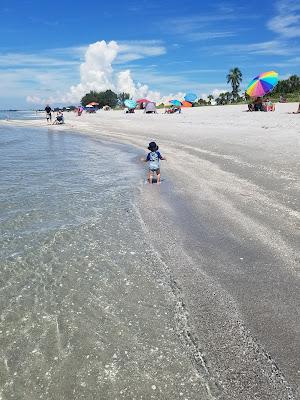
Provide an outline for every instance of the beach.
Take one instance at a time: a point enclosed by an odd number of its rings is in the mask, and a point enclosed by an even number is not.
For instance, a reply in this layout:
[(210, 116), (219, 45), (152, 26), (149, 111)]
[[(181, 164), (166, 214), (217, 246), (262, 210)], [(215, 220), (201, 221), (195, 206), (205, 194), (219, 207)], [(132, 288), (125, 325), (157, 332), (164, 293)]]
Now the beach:
[[(10, 225), (2, 225), (4, 236), (7, 228), (9, 234), (1, 260), (6, 269), (1, 283), (2, 305), (6, 310), (1, 322), (3, 340), (0, 378), (2, 399), (62, 398), (93, 399), (100, 393), (107, 399), (170, 399), (298, 399), (300, 376), (299, 183), (299, 115), (287, 114), (297, 109), (297, 103), (276, 104), (276, 112), (245, 112), (246, 105), (190, 108), (177, 115), (155, 114), (126, 114), (122, 111), (103, 111), (79, 117), (72, 113), (65, 113), (65, 125), (48, 127), (45, 120), (0, 121), (0, 129), (26, 129), (26, 137), (33, 147), (45, 135), (44, 142), (34, 155), (39, 161), (30, 175), (31, 199), (42, 190), (41, 203), (24, 210), (32, 213), (26, 222), (21, 208), (12, 218), (10, 201), (5, 217)], [(163, 156), (161, 185), (145, 184), (145, 167), (140, 160), (147, 152), (147, 144), (156, 141)], [(26, 162), (18, 172), (19, 182), (14, 188), (8, 179), (1, 195), (2, 201), (18, 192), (18, 200), (29, 193), (23, 180)], [(45, 181), (38, 175), (46, 148), (49, 161), (42, 171), (49, 171)], [(26, 239), (16, 240), (15, 233), (25, 221), (24, 232), (29, 236), (33, 251)], [(49, 200), (54, 202), (51, 210), (56, 217), (41, 216), (41, 210), (49, 208)], [(44, 222), (48, 218), (49, 227), (44, 241), (43, 236)], [(23, 163), (26, 152), (19, 159)]]

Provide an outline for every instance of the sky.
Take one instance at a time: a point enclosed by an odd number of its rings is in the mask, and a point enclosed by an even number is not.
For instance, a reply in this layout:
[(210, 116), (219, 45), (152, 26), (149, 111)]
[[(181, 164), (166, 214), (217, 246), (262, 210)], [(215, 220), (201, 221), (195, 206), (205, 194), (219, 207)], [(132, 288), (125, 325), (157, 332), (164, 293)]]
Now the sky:
[(275, 70), (283, 80), (292, 74), (300, 74), (300, 2), (293, 0), (257, 1), (223, 0), (210, 2), (199, 0), (174, 0), (170, 2), (159, 0), (124, 0), (85, 2), (74, 0), (49, 1), (31, 0), (11, 0), (0, 4), (0, 109), (15, 108), (32, 109), (50, 103), (54, 106), (60, 104), (78, 104), (82, 96), (90, 90), (100, 90), (111, 89), (117, 92), (129, 92), (133, 98), (147, 96), (156, 101), (181, 96), (191, 91), (203, 98), (209, 94), (217, 95), (222, 91), (231, 90), (226, 81), (226, 75), (231, 68), (239, 67), (243, 74), (242, 90), (260, 72)]

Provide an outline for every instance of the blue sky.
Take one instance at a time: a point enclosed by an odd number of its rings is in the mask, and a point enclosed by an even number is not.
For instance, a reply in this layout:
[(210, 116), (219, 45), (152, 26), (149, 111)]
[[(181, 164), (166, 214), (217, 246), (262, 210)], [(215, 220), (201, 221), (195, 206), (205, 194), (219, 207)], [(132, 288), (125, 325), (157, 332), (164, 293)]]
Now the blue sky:
[[(150, 90), (167, 96), (171, 93), (194, 91), (200, 96), (222, 90), (227, 90), (226, 75), (231, 67), (239, 67), (243, 74), (243, 87), (258, 73), (274, 69), (284, 78), (291, 74), (299, 73), (300, 59), (300, 2), (292, 0), (270, 1), (231, 1), (173, 0), (169, 2), (158, 0), (124, 0), (89, 2), (76, 1), (44, 2), (36, 0), (12, 0), (0, 4), (0, 77), (1, 81), (0, 108), (16, 107), (31, 108), (45, 101), (61, 102), (64, 93), (69, 93), (72, 85), (79, 85), (83, 78), (80, 74), (80, 65), (86, 61), (86, 69), (93, 63), (86, 60), (88, 46), (98, 41), (116, 41), (118, 45), (110, 70), (105, 72), (115, 82), (111, 74), (117, 74), (121, 71), (130, 70), (130, 79), (147, 85)], [(101, 69), (102, 62), (99, 58), (94, 68)]]

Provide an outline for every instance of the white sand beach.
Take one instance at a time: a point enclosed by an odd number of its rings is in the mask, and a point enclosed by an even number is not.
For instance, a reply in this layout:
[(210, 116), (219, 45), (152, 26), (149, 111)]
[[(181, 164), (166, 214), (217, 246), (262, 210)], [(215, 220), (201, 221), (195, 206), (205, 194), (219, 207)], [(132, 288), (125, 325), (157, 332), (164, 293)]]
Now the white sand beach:
[(68, 131), (88, 134), (95, 138), (133, 145), (136, 149), (136, 163), (141, 167), (141, 177), (145, 176), (141, 159), (147, 152), (147, 144), (154, 139), (167, 160), (162, 162), (162, 182), (161, 186), (145, 184), (143, 178), (136, 183), (137, 197), (137, 209), (143, 229), (149, 240), (149, 247), (164, 268), (166, 280), (177, 304), (175, 312), (177, 334), (181, 337), (199, 373), (204, 375), (207, 382), (208, 392), (207, 398), (246, 399), (297, 399), (300, 382), (300, 294), (299, 230), (300, 222), (299, 193), (300, 115), (288, 114), (298, 109), (298, 103), (276, 104), (275, 112), (246, 112), (246, 105), (218, 106), (184, 109), (181, 114), (168, 115), (159, 110), (157, 114), (145, 114), (141, 111), (128, 115), (121, 111), (99, 111), (95, 114), (84, 114), (79, 118), (73, 113), (65, 113), (65, 125), (47, 127), (46, 120), (26, 121), (1, 121), (1, 125), (15, 125), (41, 127), (58, 132)]

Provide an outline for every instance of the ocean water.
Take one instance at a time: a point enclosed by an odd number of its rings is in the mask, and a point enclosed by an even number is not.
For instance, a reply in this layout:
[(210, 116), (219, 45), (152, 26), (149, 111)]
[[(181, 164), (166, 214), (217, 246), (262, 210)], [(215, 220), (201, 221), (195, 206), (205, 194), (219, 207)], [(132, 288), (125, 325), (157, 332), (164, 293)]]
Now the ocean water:
[[(119, 195), (123, 192), (125, 201), (130, 201), (131, 195), (131, 189), (139, 179), (137, 168), (132, 161), (134, 154), (122, 152), (115, 147), (105, 146), (104, 144), (79, 135), (64, 134), (19, 128), (0, 128), (0, 144), (1, 194), (1, 225), (5, 230), (7, 239), (4, 244), (4, 255), (8, 257), (13, 254), (24, 254), (24, 245), (27, 244), (26, 236), (32, 244), (39, 241), (55, 229), (78, 226), (91, 220), (108, 204), (112, 204), (116, 198), (121, 202)], [(10, 240), (14, 236), (25, 240)]]
[(0, 350), (0, 396), (1, 400), (72, 399), (175, 398), (179, 392), (189, 398), (199, 398), (199, 378), (174, 331), (174, 304), (159, 262), (153, 255), (136, 209), (135, 198), (141, 189), (144, 175), (143, 167), (138, 163), (136, 151), (128, 147), (109, 144), (76, 134), (34, 129), (0, 127)]
[(8, 111), (0, 110), (0, 120), (21, 120), (40, 119), (44, 118), (44, 114), (45, 113), (41, 112), (36, 113), (35, 111)]

